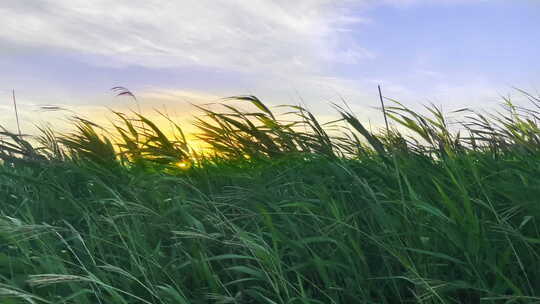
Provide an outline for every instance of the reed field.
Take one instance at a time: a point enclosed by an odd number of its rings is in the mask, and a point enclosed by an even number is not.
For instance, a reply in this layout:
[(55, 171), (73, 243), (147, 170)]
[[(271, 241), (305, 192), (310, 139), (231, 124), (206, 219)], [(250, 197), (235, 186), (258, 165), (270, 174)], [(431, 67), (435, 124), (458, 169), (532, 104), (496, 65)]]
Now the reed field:
[(505, 98), (499, 112), (487, 113), (463, 109), (445, 113), (433, 104), (418, 112), (388, 98), (385, 111), (390, 127), (373, 130), (344, 105), (333, 104), (338, 121), (322, 122), (304, 107), (290, 105), (270, 108), (254, 96), (240, 96), (224, 99), (218, 107), (199, 106), (200, 113), (195, 120), (197, 139), (210, 148), (205, 151), (195, 150), (180, 126), (171, 120), (175, 132), (166, 131), (140, 112), (116, 113), (113, 128), (105, 128), (81, 117), (73, 117), (73, 132), (62, 133), (43, 126), (37, 136), (26, 136), (3, 129), (0, 154), (0, 304), (36, 303), (108, 304), (257, 303), (277, 304), (355, 303), (540, 303), (540, 98), (521, 91), (530, 102), (528, 107), (517, 106)]

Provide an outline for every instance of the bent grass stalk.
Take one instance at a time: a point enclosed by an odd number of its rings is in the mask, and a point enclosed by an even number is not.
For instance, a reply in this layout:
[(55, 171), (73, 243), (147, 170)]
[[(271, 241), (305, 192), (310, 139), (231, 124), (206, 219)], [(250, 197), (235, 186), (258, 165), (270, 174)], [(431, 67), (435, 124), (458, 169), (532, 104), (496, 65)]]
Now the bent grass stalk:
[[(427, 106), (426, 115), (415, 112), (396, 101), (385, 109), (390, 120), (413, 133), (407, 136), (396, 128), (379, 133), (370, 132), (350, 110), (335, 106), (342, 119), (324, 124), (304, 107), (282, 106), (287, 112), (279, 115), (254, 96), (240, 96), (225, 100), (221, 111), (198, 107), (208, 119), (197, 118), (198, 138), (213, 148), (213, 154), (195, 155), (180, 126), (175, 123), (176, 135), (169, 135), (143, 113), (126, 114), (115, 112), (114, 133), (88, 120), (74, 118), (74, 132), (61, 135), (46, 127), (35, 143), (5, 130), (1, 134), (10, 138), (0, 145), (0, 157), (5, 161), (0, 170), (0, 296), (2, 303), (416, 303), (530, 303), (539, 300), (540, 230), (536, 220), (540, 214), (536, 197), (540, 197), (538, 168), (540, 140), (535, 109), (524, 109), (505, 100), (505, 112), (488, 114), (462, 109), (461, 132), (451, 130), (449, 119), (439, 107)], [(233, 100), (255, 107), (249, 111), (241, 110)], [(334, 126), (343, 134), (327, 131)]]

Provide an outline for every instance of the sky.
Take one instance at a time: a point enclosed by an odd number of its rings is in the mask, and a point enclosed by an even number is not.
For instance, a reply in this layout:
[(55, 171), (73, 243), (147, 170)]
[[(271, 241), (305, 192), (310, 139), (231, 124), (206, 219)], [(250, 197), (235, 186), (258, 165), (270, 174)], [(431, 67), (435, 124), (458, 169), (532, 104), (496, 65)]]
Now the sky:
[(515, 86), (536, 94), (540, 89), (540, 62), (537, 58), (540, 47), (540, 0), (216, 0), (0, 0), (0, 124), (12, 130), (15, 126), (12, 101), (12, 88), (16, 94), (23, 130), (29, 132), (31, 125), (47, 123), (60, 127), (63, 113), (40, 111), (42, 105), (60, 106), (95, 120), (106, 119), (109, 109), (127, 111), (135, 109), (133, 100), (116, 97), (110, 89), (115, 86), (125, 86), (137, 96), (145, 113), (154, 113), (153, 109), (165, 110), (175, 118), (186, 122), (195, 113), (191, 104), (219, 102), (222, 97), (248, 94), (257, 96), (269, 105), (303, 104), (324, 120), (335, 118), (330, 103), (345, 100), (361, 119), (381, 124), (377, 85), (382, 85), (383, 95), (400, 101), (414, 109), (431, 102), (448, 111), (466, 106), (481, 109), (494, 107), (501, 102), (501, 96), (516, 95)]

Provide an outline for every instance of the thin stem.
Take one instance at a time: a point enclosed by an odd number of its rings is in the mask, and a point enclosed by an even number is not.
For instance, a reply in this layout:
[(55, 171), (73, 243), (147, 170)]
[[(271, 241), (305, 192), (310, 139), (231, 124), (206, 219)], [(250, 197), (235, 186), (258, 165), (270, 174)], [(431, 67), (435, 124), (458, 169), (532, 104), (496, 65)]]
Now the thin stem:
[(379, 85), (378, 84), (378, 89), (380, 100), (382, 106), (383, 112), (387, 134), (389, 133), (389, 127), (387, 119), (387, 115), (385, 109), (385, 107), (381, 90), (381, 86)]
[(20, 127), (19, 118), (18, 113), (16, 100), (15, 93), (14, 89), (13, 88), (12, 93), (13, 101), (15, 114), (17, 126), (19, 136), (21, 136), (22, 135)]

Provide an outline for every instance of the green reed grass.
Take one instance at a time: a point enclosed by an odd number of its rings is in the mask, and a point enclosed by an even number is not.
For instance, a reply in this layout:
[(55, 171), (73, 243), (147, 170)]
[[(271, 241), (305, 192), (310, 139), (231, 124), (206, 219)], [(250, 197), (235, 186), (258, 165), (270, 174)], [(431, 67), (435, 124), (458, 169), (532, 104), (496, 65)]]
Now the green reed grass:
[[(139, 112), (130, 116), (117, 112), (112, 133), (88, 120), (75, 118), (73, 133), (59, 134), (45, 127), (35, 140), (3, 130), (0, 154), (0, 285), (0, 303), (382, 303), (540, 303), (540, 231), (536, 220), (540, 214), (539, 133), (535, 109), (522, 109), (505, 100), (505, 112), (489, 114), (462, 109), (457, 131), (451, 128), (450, 118), (434, 105), (427, 108), (427, 116), (413, 111), (396, 102), (386, 110), (395, 128), (374, 134), (348, 110), (335, 106), (342, 120), (322, 124), (305, 108), (294, 106), (279, 107), (289, 112), (277, 114), (252, 95), (225, 100), (222, 112), (200, 107), (204, 116), (195, 122), (201, 132), (197, 136), (213, 149), (211, 153), (196, 154), (179, 125), (171, 136)], [(256, 110), (242, 111), (233, 100), (252, 105)], [(527, 94), (535, 107), (540, 100)]]

